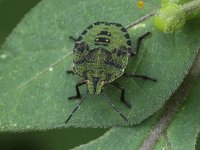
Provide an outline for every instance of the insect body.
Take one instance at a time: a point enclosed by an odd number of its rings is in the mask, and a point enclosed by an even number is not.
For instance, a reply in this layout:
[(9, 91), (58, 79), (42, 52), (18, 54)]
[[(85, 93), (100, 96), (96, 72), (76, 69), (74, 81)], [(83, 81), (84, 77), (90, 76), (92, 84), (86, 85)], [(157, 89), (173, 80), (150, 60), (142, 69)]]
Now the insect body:
[(124, 70), (127, 65), (128, 61), (128, 53), (131, 49), (131, 43), (129, 35), (124, 27), (119, 24), (109, 23), (100, 23), (98, 22), (91, 25), (85, 30), (84, 30), (82, 34), (78, 39), (75, 45), (74, 50), (74, 58), (73, 62), (74, 64), (73, 69), (75, 73), (83, 79), (87, 81), (89, 93), (97, 95), (100, 93), (103, 88), (103, 85), (107, 84), (113, 81), (124, 73)]
[[(86, 83), (88, 88), (89, 93), (97, 95), (103, 92), (105, 86), (110, 83), (117, 88), (121, 90), (121, 94), (120, 99), (127, 107), (132, 107), (125, 99), (125, 89), (114, 81), (121, 76), (133, 77), (137, 77), (149, 80), (156, 81), (155, 79), (146, 76), (133, 74), (129, 73), (125, 73), (124, 70), (127, 65), (129, 56), (134, 56), (135, 52), (132, 48), (130, 37), (125, 27), (120, 24), (116, 23), (100, 22), (96, 22), (87, 27), (77, 39), (70, 37), (71, 39), (75, 40), (75, 44), (73, 52), (73, 68), (72, 66), (73, 71), (67, 71), (67, 73), (74, 73), (78, 75), (82, 80), (76, 84), (76, 90), (77, 94), (68, 98), (71, 99), (82, 98), (78, 87)], [(138, 38), (136, 47), (136, 51), (138, 50), (141, 42), (146, 36), (150, 34), (150, 31)], [(127, 121), (126, 117), (109, 101), (110, 105)], [(84, 99), (84, 97), (79, 104), (68, 118), (66, 122), (68, 122), (71, 117), (81, 104)], [(106, 96), (104, 95), (107, 100)]]

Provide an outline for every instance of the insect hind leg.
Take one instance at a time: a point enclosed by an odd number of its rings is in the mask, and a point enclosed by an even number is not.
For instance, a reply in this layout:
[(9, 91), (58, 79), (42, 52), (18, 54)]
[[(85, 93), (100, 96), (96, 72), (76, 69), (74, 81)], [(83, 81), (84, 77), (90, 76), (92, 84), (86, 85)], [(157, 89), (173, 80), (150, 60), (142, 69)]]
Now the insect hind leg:
[(124, 72), (123, 76), (126, 77), (133, 77), (140, 78), (144, 80), (149, 80), (155, 82), (158, 80), (156, 79), (148, 76), (136, 74), (128, 73)]

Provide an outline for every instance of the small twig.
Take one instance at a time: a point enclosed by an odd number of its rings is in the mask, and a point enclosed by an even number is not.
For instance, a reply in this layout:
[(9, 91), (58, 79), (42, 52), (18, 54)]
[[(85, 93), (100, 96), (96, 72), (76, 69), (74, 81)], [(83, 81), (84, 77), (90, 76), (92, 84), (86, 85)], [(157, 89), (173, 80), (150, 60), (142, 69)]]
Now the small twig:
[(148, 19), (155, 15), (156, 13), (156, 11), (154, 11), (142, 17), (129, 25), (128, 25), (124, 28), (129, 29), (141, 23), (142, 22), (143, 22)]
[[(186, 18), (190, 18), (189, 19), (194, 17), (199, 14), (200, 12), (200, 0), (194, 0), (196, 1), (189, 2), (183, 5), (183, 11), (187, 17), (188, 16), (190, 16)], [(192, 15), (193, 17), (191, 17)]]

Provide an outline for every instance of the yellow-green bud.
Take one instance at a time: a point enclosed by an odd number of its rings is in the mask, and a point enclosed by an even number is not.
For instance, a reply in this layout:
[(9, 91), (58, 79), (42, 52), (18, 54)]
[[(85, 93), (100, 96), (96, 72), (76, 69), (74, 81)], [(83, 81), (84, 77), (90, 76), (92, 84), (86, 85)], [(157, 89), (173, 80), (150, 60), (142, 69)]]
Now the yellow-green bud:
[(184, 26), (185, 22), (185, 15), (182, 9), (182, 6), (180, 5), (174, 4), (170, 4), (166, 6), (161, 8), (156, 14), (154, 17), (154, 23), (156, 27), (159, 31), (166, 32), (173, 32), (179, 30)]

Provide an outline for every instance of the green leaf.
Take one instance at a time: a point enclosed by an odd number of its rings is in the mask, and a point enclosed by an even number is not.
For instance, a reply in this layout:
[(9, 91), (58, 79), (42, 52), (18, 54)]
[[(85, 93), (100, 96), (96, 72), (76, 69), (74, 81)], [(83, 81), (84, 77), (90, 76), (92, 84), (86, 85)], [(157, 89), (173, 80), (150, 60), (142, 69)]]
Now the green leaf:
[[(80, 79), (72, 75), (66, 75), (65, 71), (70, 69), (72, 65), (72, 51), (74, 43), (68, 39), (69, 35), (77, 36), (92, 22), (99, 21), (118, 22), (125, 26), (129, 25), (138, 18), (132, 6), (136, 4), (128, 0), (119, 0), (115, 2), (104, 0), (100, 1), (96, 0), (91, 1), (87, 0), (83, 1), (65, 0), (44, 0), (39, 4), (25, 17), (8, 38), (0, 52), (0, 93), (1, 97), (0, 104), (0, 131), (38, 130), (67, 126), (94, 127), (109, 127), (117, 125), (128, 125), (109, 105), (104, 99), (102, 95), (96, 96), (89, 95), (84, 103), (66, 126), (64, 122), (78, 103), (78, 101), (69, 101), (67, 97), (75, 94), (75, 85)], [(131, 109), (126, 108), (119, 100), (120, 91), (111, 86), (106, 87), (105, 91), (108, 96), (129, 120), (130, 124), (136, 124), (147, 118), (156, 111), (160, 109), (166, 101), (180, 84), (190, 68), (194, 60), (200, 41), (199, 37), (200, 31), (199, 27), (200, 22), (196, 20), (190, 21), (181, 32), (170, 34), (159, 33), (154, 27), (151, 19), (136, 26), (128, 30), (133, 40), (134, 46), (138, 37), (147, 31), (152, 31), (152, 36), (145, 39), (137, 56), (129, 59), (130, 61), (126, 71), (129, 72), (146, 75), (156, 78), (159, 82), (155, 83), (138, 79), (126, 78), (121, 78), (117, 81), (125, 87), (126, 91), (126, 98), (132, 105)], [(81, 93), (85, 92), (86, 88), (82, 87)]]
[[(155, 143), (153, 150), (169, 149), (178, 150), (195, 150), (196, 141), (200, 130), (200, 103), (199, 99), (200, 95), (199, 91), (200, 87), (200, 77), (197, 82), (190, 92), (181, 108), (175, 115), (170, 124), (163, 129), (158, 136), (158, 140), (154, 139), (163, 124), (169, 124), (164, 120), (169, 119), (169, 114), (172, 112), (167, 112), (166, 115), (162, 115), (165, 117), (160, 117), (160, 121), (158, 115), (154, 116), (137, 126), (132, 127), (128, 128), (113, 128), (104, 135), (97, 139), (87, 144), (74, 148), (74, 150), (81, 150), (88, 149), (86, 150), (95, 149), (112, 149), (119, 150), (123, 149), (130, 150), (146, 150), (148, 146), (148, 148), (151, 149), (150, 145)], [(152, 139), (145, 143), (149, 145), (145, 145), (146, 148), (144, 148), (144, 142), (147, 138)], [(177, 107), (173, 107), (172, 102), (170, 108), (176, 109)], [(176, 99), (171, 99), (176, 103)], [(148, 136), (152, 136), (149, 138)]]
[(55, 129), (44, 131), (32, 131), (26, 132), (12, 133), (4, 132), (6, 133), (1, 133), (0, 136), (1, 146), (0, 144), (1, 149), (7, 150), (10, 149), (14, 149), (14, 147), (26, 147), (27, 150), (31, 149), (34, 150), (68, 150), (78, 145), (84, 144), (103, 135), (104, 132), (106, 132), (106, 129), (94, 129), (72, 128), (67, 128), (63, 129)]
[[(199, 91), (200, 87), (200, 78), (198, 82), (192, 90), (186, 100), (186, 101), (180, 111), (175, 117), (173, 121), (168, 128), (166, 132), (167, 138), (163, 139), (169, 144), (167, 145), (171, 147), (171, 149), (177, 150), (181, 150), (186, 149), (195, 150), (196, 141), (199, 133), (200, 131), (200, 107), (200, 103), (199, 99), (200, 95)], [(160, 139), (158, 143), (155, 147), (158, 147), (161, 141)]]
[(119, 150), (123, 149), (128, 150), (137, 150), (140, 146), (143, 141), (147, 135), (148, 132), (150, 131), (151, 127), (155, 121), (155, 118), (151, 117), (153, 118), (151, 118), (147, 120), (143, 123), (138, 126), (136, 126), (132, 128), (113, 128), (111, 129), (102, 136), (99, 138), (87, 144), (74, 148), (74, 150), (86, 150), (84, 149), (90, 150), (97, 149), (95, 150), (108, 149), (114, 149)]

